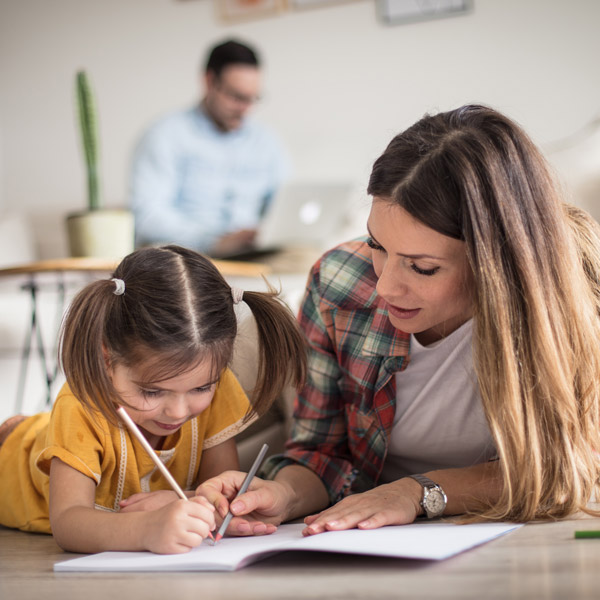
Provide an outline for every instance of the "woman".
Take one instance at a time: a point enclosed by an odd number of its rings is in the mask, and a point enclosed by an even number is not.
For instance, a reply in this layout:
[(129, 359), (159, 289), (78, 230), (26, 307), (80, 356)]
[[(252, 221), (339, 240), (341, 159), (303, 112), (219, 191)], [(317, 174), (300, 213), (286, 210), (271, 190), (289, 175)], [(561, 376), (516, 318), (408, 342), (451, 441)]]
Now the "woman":
[[(232, 513), (245, 517), (233, 522), (231, 533), (248, 533), (247, 516), (276, 523), (308, 514), (306, 535), (328, 530), (410, 523), (421, 514), (431, 517), (468, 513), (472, 519), (521, 520), (562, 518), (585, 508), (598, 486), (599, 473), (600, 326), (598, 315), (598, 229), (581, 211), (566, 208), (540, 151), (514, 122), (486, 106), (468, 106), (425, 118), (394, 138), (372, 169), (368, 190), (374, 199), (368, 222), (369, 238), (344, 244), (325, 254), (313, 268), (299, 319), (310, 343), (309, 378), (296, 403), (293, 431), (284, 456), (271, 460), (265, 473), (272, 481), (255, 480), (248, 493), (231, 503)], [(199, 488), (223, 511), (241, 483), (241, 474), (228, 473)]]

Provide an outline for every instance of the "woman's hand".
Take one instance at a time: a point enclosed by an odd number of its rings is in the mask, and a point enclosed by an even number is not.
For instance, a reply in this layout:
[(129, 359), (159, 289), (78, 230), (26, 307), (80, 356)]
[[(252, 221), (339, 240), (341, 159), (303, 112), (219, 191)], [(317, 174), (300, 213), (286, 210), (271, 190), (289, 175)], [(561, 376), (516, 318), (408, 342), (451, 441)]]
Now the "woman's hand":
[[(134, 494), (128, 498), (123, 500), (119, 504), (120, 512), (124, 513), (142, 511), (150, 511), (157, 510), (179, 499), (179, 497), (174, 491), (168, 490), (159, 490), (152, 492), (143, 492)], [(187, 492), (188, 497), (193, 493)]]
[(367, 529), (373, 529), (387, 525), (399, 525), (412, 523), (421, 511), (420, 502), (422, 495), (422, 488), (415, 480), (404, 478), (392, 483), (381, 485), (366, 492), (349, 496), (333, 506), (317, 514), (308, 516), (303, 520), (307, 526), (303, 531), (303, 536), (311, 535), (327, 531), (343, 530), (352, 528)]
[(201, 544), (202, 542), (216, 526), (214, 515), (216, 509), (203, 497), (193, 497), (188, 501), (180, 499), (170, 503), (157, 510), (145, 513), (145, 525), (141, 533), (143, 546), (154, 553), (169, 554), (184, 553)]
[(218, 515), (223, 521), (229, 509), (234, 516), (229, 525), (227, 531), (230, 535), (236, 535), (240, 536), (269, 534), (273, 533), (284, 518), (290, 492), (285, 485), (274, 481), (269, 481), (254, 477), (247, 492), (235, 498), (247, 474), (237, 471), (226, 471), (220, 475), (206, 481), (196, 489), (196, 494), (205, 497), (216, 509)]

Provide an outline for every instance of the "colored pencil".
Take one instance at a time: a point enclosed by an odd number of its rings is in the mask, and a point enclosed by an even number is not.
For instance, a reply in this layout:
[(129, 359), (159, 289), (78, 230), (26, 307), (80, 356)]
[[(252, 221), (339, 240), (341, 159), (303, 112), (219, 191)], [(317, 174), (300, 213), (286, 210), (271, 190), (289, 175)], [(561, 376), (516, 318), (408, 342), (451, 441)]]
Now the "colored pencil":
[(581, 530), (579, 531), (575, 531), (575, 533), (574, 537), (577, 539), (596, 538), (600, 538), (600, 531), (596, 530)]
[[(264, 443), (244, 480), (238, 492), (235, 497), (236, 498), (246, 492), (259, 467), (263, 460), (265, 455), (268, 450), (268, 444)], [(224, 520), (215, 537), (215, 543), (219, 541), (223, 536), (233, 516), (230, 509), (224, 519)]]

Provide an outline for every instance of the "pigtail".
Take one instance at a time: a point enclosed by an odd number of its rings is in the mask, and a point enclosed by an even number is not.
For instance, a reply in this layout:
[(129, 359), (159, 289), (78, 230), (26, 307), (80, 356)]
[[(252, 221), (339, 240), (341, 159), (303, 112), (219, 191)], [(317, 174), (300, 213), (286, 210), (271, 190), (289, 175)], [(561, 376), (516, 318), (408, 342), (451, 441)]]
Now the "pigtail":
[(243, 299), (252, 311), (257, 325), (259, 353), (256, 385), (251, 396), (253, 411), (260, 415), (264, 414), (289, 383), (298, 388), (304, 383), (307, 368), (306, 347), (305, 339), (299, 328), (298, 323), (291, 311), (280, 299), (276, 290), (270, 286), (267, 292), (244, 291)]
[(123, 300), (114, 294), (115, 284), (108, 280), (101, 280), (89, 284), (77, 294), (71, 303), (62, 323), (59, 341), (59, 361), (71, 391), (91, 413), (98, 411), (116, 424), (117, 420), (114, 404), (118, 399), (107, 370), (108, 355), (104, 349), (105, 328), (112, 304)]

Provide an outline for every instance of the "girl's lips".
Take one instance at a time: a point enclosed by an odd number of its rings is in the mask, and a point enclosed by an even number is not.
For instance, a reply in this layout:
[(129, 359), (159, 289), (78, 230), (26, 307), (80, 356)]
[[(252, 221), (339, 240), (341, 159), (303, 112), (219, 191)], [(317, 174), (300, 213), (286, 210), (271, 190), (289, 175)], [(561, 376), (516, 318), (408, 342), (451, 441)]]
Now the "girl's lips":
[(165, 430), (172, 431), (179, 429), (183, 424), (184, 423), (176, 424), (168, 424), (156, 421), (153, 422), (160, 428)]
[(388, 312), (395, 317), (401, 319), (409, 319), (413, 318), (420, 312), (421, 308), (411, 309), (405, 309), (388, 304)]

